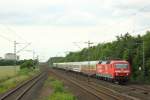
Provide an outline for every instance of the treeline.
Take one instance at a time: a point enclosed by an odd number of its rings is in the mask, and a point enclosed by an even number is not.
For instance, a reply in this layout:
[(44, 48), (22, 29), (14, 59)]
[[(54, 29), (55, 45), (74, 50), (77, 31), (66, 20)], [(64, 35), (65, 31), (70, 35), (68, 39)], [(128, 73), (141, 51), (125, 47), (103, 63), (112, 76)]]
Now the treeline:
[(35, 64), (39, 61), (35, 60), (34, 61), (30, 59), (31, 60), (21, 60), (17, 61), (11, 60), (6, 60), (2, 59), (1, 61), (0, 59), (0, 66), (8, 66), (17, 65), (21, 65), (26, 62), (31, 61), (29, 62), (33, 62), (33, 64)]
[[(89, 48), (85, 48), (80, 51), (76, 52), (71, 52), (65, 57), (56, 57), (50, 58), (48, 62), (51, 64), (55, 62), (68, 62), (83, 61), (87, 61), (88, 59), (88, 54), (90, 58), (90, 60), (101, 60), (117, 58), (123, 59), (129, 61), (132, 67), (132, 80), (142, 80), (144, 77), (147, 81), (149, 79), (150, 75), (150, 33), (148, 30), (145, 35), (141, 36), (140, 35), (136, 36), (132, 36), (128, 33), (124, 34), (126, 35), (117, 36), (115, 41), (111, 42), (103, 43), (98, 44), (97, 46), (93, 46)], [(143, 64), (143, 46), (144, 48), (144, 67)], [(141, 70), (138, 68), (142, 68)]]

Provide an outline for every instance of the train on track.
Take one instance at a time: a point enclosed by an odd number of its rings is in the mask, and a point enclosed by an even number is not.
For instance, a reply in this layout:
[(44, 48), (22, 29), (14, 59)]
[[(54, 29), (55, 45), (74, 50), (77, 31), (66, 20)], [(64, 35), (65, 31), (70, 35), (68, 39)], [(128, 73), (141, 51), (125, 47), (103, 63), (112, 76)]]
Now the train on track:
[(90, 76), (93, 76), (99, 79), (104, 80), (108, 80), (114, 82), (124, 83), (128, 82), (128, 81), (130, 77), (131, 71), (131, 67), (128, 61), (122, 60), (109, 60), (105, 61), (92, 61), (76, 62), (71, 62), (57, 63), (53, 63), (54, 68), (63, 69), (63, 70), (70, 71), (74, 72), (79, 73)]

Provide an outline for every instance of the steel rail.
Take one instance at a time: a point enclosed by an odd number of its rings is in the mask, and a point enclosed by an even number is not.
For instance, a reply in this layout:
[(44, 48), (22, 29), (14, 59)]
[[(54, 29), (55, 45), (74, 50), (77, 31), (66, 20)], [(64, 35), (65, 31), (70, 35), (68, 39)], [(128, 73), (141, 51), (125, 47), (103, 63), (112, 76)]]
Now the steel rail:
[[(60, 74), (53, 71), (53, 72), (59, 76), (60, 77), (62, 77), (69, 81), (74, 84), (88, 92), (99, 98), (103, 100), (108, 100), (108, 98), (111, 99), (109, 98), (116, 100), (123, 100), (123, 98), (128, 98), (130, 100), (138, 100), (134, 98), (131, 98), (125, 95), (119, 94), (113, 95), (116, 93), (108, 94), (113, 91), (109, 91), (109, 93), (105, 91), (99, 89), (95, 87), (91, 84), (90, 85), (90, 81), (89, 84), (87, 81), (87, 83), (79, 81), (79, 80), (69, 77), (70, 78), (66, 77), (65, 78), (66, 75), (63, 76), (65, 77), (62, 76), (62, 72), (60, 76)], [(118, 95), (120, 96), (115, 96)]]
[[(33, 87), (33, 85), (37, 83), (41, 78), (45, 76), (45, 73), (41, 73), (31, 79), (26, 81), (19, 85), (15, 88), (9, 91), (3, 95), (0, 99), (0, 100), (4, 100), (8, 98), (12, 95), (16, 93), (15, 92), (19, 91), (21, 89), (27, 85), (29, 85), (27, 88), (23, 89), (25, 90), (18, 95), (20, 96), (17, 95), (15, 100), (20, 100), (23, 96), (24, 95)], [(31, 85), (30, 85), (28, 84), (32, 84)], [(33, 82), (34, 83), (32, 83), (32, 82)]]

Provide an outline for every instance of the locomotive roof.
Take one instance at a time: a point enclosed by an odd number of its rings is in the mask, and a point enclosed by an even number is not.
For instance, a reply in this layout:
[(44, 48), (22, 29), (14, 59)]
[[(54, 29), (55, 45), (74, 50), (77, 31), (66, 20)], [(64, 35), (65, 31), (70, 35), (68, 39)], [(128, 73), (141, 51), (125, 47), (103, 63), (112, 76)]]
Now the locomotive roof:
[(116, 62), (122, 62), (127, 63), (127, 61), (123, 60), (108, 60), (102, 61), (103, 60), (99, 61), (90, 61), (76, 62), (65, 62), (59, 63), (55, 63), (53, 64), (64, 65), (86, 65), (90, 62), (91, 65), (98, 64), (108, 64)]
[(91, 65), (96, 64), (100, 61), (84, 61), (82, 62), (69, 62), (59, 63), (55, 63), (53, 64), (64, 65), (86, 65), (90, 62)]
[(128, 62), (124, 60), (106, 60), (104, 61), (99, 61), (99, 64), (108, 64), (117, 62), (126, 63)]

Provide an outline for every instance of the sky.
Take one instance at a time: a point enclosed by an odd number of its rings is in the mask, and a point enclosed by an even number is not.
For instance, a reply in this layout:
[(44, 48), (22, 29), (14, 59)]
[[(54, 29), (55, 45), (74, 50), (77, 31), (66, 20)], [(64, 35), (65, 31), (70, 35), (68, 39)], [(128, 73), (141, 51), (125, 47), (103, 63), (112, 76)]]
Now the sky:
[(59, 56), (63, 56), (71, 51), (76, 51), (81, 50), (81, 48), (87, 47), (86, 41), (90, 40), (95, 45), (99, 43), (103, 43), (115, 40), (116, 36), (128, 32), (132, 35), (143, 34), (150, 29), (150, 0), (0, 0), (0, 57), (4, 57), (4, 53), (13, 52), (14, 48), (13, 40), (19, 43), (26, 43), (24, 44), (17, 44), (17, 51), (23, 48), (27, 43), (32, 43), (26, 48), (18, 53), (21, 59), (28, 59), (33, 57), (32, 51), (35, 51), (35, 56), (39, 55), (40, 61), (45, 61), (49, 59), (49, 57)]

